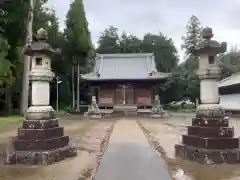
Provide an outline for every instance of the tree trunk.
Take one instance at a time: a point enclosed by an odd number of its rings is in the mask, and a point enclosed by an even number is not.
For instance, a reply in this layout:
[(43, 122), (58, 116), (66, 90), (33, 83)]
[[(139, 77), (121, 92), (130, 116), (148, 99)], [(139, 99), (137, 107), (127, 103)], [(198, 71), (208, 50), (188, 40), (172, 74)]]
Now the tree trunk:
[(5, 93), (5, 112), (8, 114), (6, 115), (11, 115), (12, 113), (12, 93), (11, 88), (8, 88)]
[[(23, 115), (24, 115), (28, 107), (29, 88), (29, 76), (28, 78), (29, 73), (30, 61), (30, 57), (25, 55), (24, 56), (24, 64), (23, 79), (21, 99), (20, 113)], [(34, 0), (29, 0), (30, 3), (29, 4), (30, 6), (28, 14), (27, 34), (26, 40), (26, 44), (31, 44), (32, 40), (32, 34), (33, 18)]]
[(72, 109), (75, 109), (75, 66), (73, 63), (72, 68)]
[(79, 59), (77, 62), (77, 110), (79, 113), (80, 109), (80, 68)]

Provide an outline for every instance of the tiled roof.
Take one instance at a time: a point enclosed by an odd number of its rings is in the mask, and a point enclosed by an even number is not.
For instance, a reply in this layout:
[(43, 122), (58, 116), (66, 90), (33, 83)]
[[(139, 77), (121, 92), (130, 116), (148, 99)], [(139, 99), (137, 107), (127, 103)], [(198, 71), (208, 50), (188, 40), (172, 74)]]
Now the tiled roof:
[(167, 73), (163, 73), (157, 72), (154, 56), (152, 53), (140, 53), (136, 54), (97, 54), (96, 59), (94, 60), (96, 60), (93, 72), (88, 74), (83, 75), (82, 78), (88, 80), (109, 80), (114, 79), (125, 80), (130, 79), (134, 80), (141, 79), (160, 79), (165, 78), (171, 74)]
[(232, 85), (236, 84), (240, 84), (240, 73), (235, 73), (237, 74), (233, 74), (233, 75), (226, 78), (218, 82), (218, 87), (223, 87)]

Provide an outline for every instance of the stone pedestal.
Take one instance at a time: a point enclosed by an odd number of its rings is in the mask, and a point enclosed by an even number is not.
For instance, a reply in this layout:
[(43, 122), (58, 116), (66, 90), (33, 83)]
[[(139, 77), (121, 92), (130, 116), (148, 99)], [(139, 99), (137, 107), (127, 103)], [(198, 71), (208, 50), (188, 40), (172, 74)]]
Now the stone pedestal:
[[(13, 151), (10, 153), (6, 152), (6, 156), (5, 161), (6, 164), (25, 164), (34, 165), (39, 164), (37, 165), (51, 164), (64, 159), (68, 157), (76, 156), (77, 152), (76, 148), (69, 144), (69, 137), (64, 135), (64, 128), (59, 126), (58, 120), (55, 117), (53, 110), (52, 111), (38, 112), (31, 112), (31, 115), (35, 114), (41, 114), (45, 116), (44, 118), (32, 118), (35, 120), (28, 119), (24, 120), (21, 127), (18, 130), (18, 134), (16, 138), (12, 141), (13, 147)], [(48, 113), (50, 116), (46, 117)]]
[(22, 124), (22, 126), (18, 130), (18, 136), (12, 140), (12, 146), (11, 150), (7, 150), (5, 154), (5, 164), (27, 164), (31, 165), (42, 164), (51, 164), (69, 157), (77, 155), (77, 149), (70, 144), (69, 143), (69, 137), (64, 134), (64, 128), (59, 126), (58, 119), (57, 121), (53, 108), (49, 104), (49, 82), (53, 79), (54, 75), (51, 70), (51, 60), (49, 55), (54, 52), (50, 45), (45, 42), (47, 34), (45, 30), (40, 29), (37, 34), (37, 41), (30, 45), (25, 49), (25, 53), (30, 56), (32, 56), (32, 66), (29, 74), (29, 78), (32, 83), (32, 93), (31, 91), (32, 106), (27, 111), (25, 115), (25, 119)]
[(226, 48), (226, 43), (219, 44), (217, 41), (211, 40), (213, 36), (211, 28), (205, 28), (202, 33), (203, 41), (200, 42), (197, 47), (193, 47), (193, 54), (200, 56), (198, 75), (200, 79), (200, 95), (201, 103), (198, 107), (196, 113), (196, 117), (192, 119), (192, 125), (187, 127), (187, 134), (182, 136), (182, 143), (175, 145), (175, 150), (176, 156), (186, 159), (196, 161), (200, 163), (210, 164), (229, 163), (239, 163), (240, 161), (239, 139), (234, 137), (234, 128), (229, 126), (229, 119), (226, 117), (225, 112), (219, 104), (217, 81), (220, 74), (220, 70), (217, 64), (216, 55), (219, 53), (225, 52)]
[(192, 119), (192, 125), (187, 127), (187, 134), (182, 136), (182, 143), (175, 145), (176, 152), (176, 156), (186, 159), (196, 161), (200, 163), (210, 164), (229, 163), (236, 163), (240, 162), (240, 158), (239, 139), (234, 137), (234, 128), (229, 126), (229, 119), (225, 115), (224, 110), (217, 104), (215, 105), (207, 105), (205, 108), (201, 107), (197, 110), (196, 117)]

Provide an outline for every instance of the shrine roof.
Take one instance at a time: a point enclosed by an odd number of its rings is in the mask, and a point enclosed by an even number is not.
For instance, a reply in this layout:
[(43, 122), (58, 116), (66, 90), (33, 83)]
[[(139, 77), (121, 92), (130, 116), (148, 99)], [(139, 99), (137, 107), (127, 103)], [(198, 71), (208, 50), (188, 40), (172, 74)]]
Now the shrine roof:
[(138, 53), (134, 54), (97, 54), (95, 60), (95, 65), (92, 73), (82, 75), (82, 78), (88, 80), (131, 80), (152, 79), (163, 79), (169, 76), (171, 74), (169, 73), (165, 73), (157, 72), (155, 61), (153, 53)]
[(224, 87), (233, 85), (238, 84), (240, 84), (240, 73), (235, 73), (237, 74), (234, 74), (218, 82), (218, 87)]

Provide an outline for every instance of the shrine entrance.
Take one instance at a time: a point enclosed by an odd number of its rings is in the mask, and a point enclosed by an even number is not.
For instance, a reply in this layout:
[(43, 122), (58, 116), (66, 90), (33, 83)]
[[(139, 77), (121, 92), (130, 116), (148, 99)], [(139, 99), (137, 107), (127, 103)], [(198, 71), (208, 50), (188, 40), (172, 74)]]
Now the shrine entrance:
[(135, 103), (134, 98), (135, 100), (134, 95), (134, 89), (132, 85), (130, 84), (122, 84), (124, 85), (119, 85), (117, 89), (116, 88), (115, 104), (122, 105), (134, 105)]

